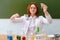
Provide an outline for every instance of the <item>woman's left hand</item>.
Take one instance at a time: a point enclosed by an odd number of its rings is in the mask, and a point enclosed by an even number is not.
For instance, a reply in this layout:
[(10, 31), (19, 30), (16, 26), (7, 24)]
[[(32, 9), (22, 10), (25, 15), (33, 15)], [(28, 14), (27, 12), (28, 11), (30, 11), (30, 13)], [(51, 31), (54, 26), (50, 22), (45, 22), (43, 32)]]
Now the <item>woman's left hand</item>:
[(48, 6), (43, 3), (41, 3), (41, 7), (43, 10), (43, 12), (46, 12), (48, 7), (46, 7)]

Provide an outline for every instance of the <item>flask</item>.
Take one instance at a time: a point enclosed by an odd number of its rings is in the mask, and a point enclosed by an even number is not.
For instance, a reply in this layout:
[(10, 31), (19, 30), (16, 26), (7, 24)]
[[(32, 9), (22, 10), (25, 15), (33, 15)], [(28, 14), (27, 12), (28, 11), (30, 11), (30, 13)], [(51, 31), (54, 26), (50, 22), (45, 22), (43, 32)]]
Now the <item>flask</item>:
[(12, 35), (12, 31), (11, 30), (8, 30), (7, 34), (8, 32), (7, 38), (8, 40), (12, 40), (13, 39)]

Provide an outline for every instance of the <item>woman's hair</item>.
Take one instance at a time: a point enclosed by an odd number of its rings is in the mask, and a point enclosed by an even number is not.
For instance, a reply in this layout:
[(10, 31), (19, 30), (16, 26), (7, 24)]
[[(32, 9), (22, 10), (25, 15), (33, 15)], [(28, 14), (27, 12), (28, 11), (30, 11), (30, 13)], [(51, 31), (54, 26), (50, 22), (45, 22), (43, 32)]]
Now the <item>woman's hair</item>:
[(28, 17), (30, 17), (31, 13), (30, 12), (30, 8), (33, 3), (36, 7), (37, 9), (37, 10), (35, 14), (38, 18), (39, 14), (39, 9), (36, 3), (35, 2), (31, 2), (28, 6), (27, 9)]

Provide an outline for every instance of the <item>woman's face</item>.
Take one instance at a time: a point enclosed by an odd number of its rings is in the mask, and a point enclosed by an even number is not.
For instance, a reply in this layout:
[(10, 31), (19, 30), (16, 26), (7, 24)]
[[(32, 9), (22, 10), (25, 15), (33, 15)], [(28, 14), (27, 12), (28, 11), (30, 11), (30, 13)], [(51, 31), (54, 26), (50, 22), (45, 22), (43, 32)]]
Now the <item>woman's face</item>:
[(33, 4), (30, 6), (30, 11), (31, 15), (35, 15), (35, 14), (37, 10), (36, 6)]

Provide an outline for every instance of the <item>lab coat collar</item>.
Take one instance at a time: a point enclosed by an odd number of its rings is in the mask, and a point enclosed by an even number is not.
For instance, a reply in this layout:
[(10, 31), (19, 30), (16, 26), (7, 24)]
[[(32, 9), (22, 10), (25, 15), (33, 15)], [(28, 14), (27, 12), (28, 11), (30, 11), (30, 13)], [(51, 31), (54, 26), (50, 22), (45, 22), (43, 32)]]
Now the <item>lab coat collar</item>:
[(32, 17), (31, 15), (29, 18), (35, 19), (36, 17), (37, 16)]

